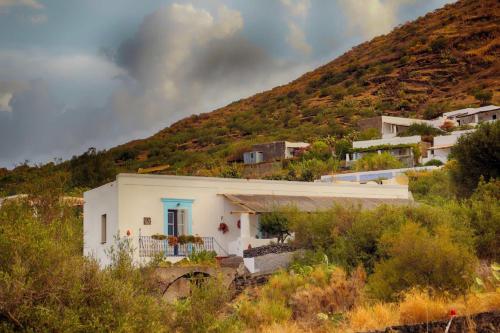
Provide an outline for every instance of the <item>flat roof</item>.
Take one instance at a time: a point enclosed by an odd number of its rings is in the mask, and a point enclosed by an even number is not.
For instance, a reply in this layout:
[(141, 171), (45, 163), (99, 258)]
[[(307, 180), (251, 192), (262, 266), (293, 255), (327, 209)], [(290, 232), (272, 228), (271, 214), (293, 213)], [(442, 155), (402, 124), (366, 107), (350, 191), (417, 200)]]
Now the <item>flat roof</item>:
[(359, 206), (364, 209), (372, 209), (384, 204), (401, 206), (413, 203), (411, 199), (391, 199), (369, 198), (340, 197), (330, 196), (300, 196), (278, 195), (244, 194), (222, 194), (231, 202), (242, 207), (246, 211), (250, 213), (263, 213), (275, 211), (276, 209), (290, 207), (294, 207), (303, 212), (314, 212), (327, 210), (331, 208), (335, 205), (354, 207)]
[(266, 184), (279, 184), (302, 185), (311, 185), (320, 187), (324, 186), (329, 187), (333, 186), (340, 187), (373, 187), (396, 188), (400, 189), (408, 186), (400, 185), (390, 185), (368, 184), (336, 184), (326, 183), (318, 181), (312, 182), (297, 181), (277, 180), (250, 179), (236, 178), (207, 177), (197, 176), (162, 175), (161, 175), (149, 174), (119, 173), (116, 178), (159, 178), (177, 180), (184, 180), (188, 181), (192, 180), (205, 181), (215, 181), (233, 183), (243, 183)]

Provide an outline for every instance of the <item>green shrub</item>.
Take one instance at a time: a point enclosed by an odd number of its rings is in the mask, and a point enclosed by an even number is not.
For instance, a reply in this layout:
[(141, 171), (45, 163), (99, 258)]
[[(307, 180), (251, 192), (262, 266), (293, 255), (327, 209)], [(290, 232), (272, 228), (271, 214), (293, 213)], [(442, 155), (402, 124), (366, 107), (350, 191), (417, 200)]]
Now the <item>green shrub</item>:
[(78, 214), (68, 207), (62, 207), (56, 219), (43, 222), (34, 215), (31, 206), (26, 204), (6, 204), (0, 210), (0, 318), (9, 330), (36, 331), (150, 331), (167, 332), (170, 319), (169, 306), (147, 292), (148, 288), (137, 269), (126, 267), (127, 260), (118, 259), (112, 266), (105, 270), (101, 270), (95, 261), (82, 257), (82, 224)]
[(430, 43), (430, 47), (433, 52), (436, 53), (441, 51), (445, 49), (447, 45), (447, 40), (445, 37), (441, 36), (439, 36)]
[(266, 213), (260, 215), (259, 224), (259, 230), (264, 233), (272, 237), (276, 237), (278, 239), (278, 243), (284, 243), (285, 239), (290, 235), (289, 224), (289, 220), (285, 213), (277, 211)]
[(488, 183), (481, 181), (475, 192), (470, 199), (465, 202), (463, 208), (467, 215), (475, 235), (477, 253), (480, 258), (492, 260), (500, 262), (500, 180), (493, 180)]
[(386, 152), (380, 154), (374, 153), (366, 154), (361, 158), (355, 161), (354, 166), (355, 171), (365, 171), (380, 170), (400, 168), (404, 165), (397, 159), (397, 158)]
[(439, 166), (443, 165), (443, 162), (437, 159), (432, 159), (428, 161), (423, 165), (428, 166)]
[(434, 119), (440, 116), (445, 112), (449, 111), (450, 107), (449, 103), (436, 103), (434, 104), (429, 104), (424, 111), (423, 114), (424, 119), (431, 120), (429, 119)]
[(218, 254), (214, 251), (201, 250), (199, 251), (194, 250), (189, 254), (188, 258), (190, 263), (195, 264), (214, 266), (217, 264), (216, 258)]
[(493, 96), (493, 92), (489, 90), (484, 90), (478, 89), (473, 92), (473, 96), (480, 102), (482, 106), (486, 105), (491, 102)]
[(415, 198), (415, 199), (432, 203), (442, 202), (444, 200), (454, 199), (455, 193), (449, 172), (443, 169), (439, 170), (416, 172), (408, 172), (407, 174), (409, 178), (409, 189)]
[(180, 300), (175, 303), (175, 320), (172, 325), (172, 331), (189, 332), (231, 332), (238, 330), (237, 323), (231, 321), (227, 322), (220, 315), (229, 300), (230, 296), (229, 290), (224, 286), (218, 278), (210, 278), (210, 279), (191, 283), (191, 293), (190, 297), (184, 300)]
[(444, 134), (445, 133), (441, 130), (430, 125), (423, 123), (414, 123), (409, 126), (406, 130), (400, 133), (398, 133), (398, 136), (404, 137), (409, 136), (419, 135), (424, 136), (435, 136)]
[(410, 221), (401, 226), (397, 231), (387, 231), (380, 240), (381, 245), (387, 258), (376, 264), (374, 273), (369, 279), (370, 292), (379, 299), (393, 299), (399, 292), (415, 286), (430, 287), (440, 291), (445, 291), (456, 294), (466, 291), (470, 287), (475, 268), (476, 260), (472, 249), (466, 244), (462, 244), (453, 240), (454, 232), (451, 226), (443, 225), (436, 228), (433, 234), (421, 225)]
[(452, 147), (451, 153), (451, 157), (457, 161), (456, 167), (451, 170), (452, 178), (456, 186), (457, 191), (460, 196), (469, 196), (476, 188), (481, 176), (487, 181), (500, 178), (500, 142), (500, 122), (482, 124), (475, 132), (460, 137), (456, 145)]

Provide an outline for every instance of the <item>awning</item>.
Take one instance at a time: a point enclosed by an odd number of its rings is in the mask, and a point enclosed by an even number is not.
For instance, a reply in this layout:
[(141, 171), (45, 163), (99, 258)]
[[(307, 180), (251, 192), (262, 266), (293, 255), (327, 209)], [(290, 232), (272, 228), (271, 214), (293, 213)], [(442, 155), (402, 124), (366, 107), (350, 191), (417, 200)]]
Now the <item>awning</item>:
[(253, 213), (262, 213), (274, 211), (279, 208), (292, 207), (296, 208), (300, 211), (307, 212), (314, 212), (327, 210), (333, 207), (335, 204), (347, 207), (360, 207), (364, 209), (372, 209), (382, 204), (395, 205), (407, 205), (413, 202), (408, 199), (363, 198), (345, 197), (306, 196), (269, 195), (255, 194), (223, 194), (228, 200), (244, 209), (244, 212)]

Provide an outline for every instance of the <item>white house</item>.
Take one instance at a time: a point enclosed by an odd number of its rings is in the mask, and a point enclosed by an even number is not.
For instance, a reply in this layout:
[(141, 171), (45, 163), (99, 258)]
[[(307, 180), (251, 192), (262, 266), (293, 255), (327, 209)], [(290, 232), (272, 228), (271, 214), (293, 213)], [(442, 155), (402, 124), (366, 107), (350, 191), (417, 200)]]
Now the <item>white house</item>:
[(495, 105), (490, 105), (476, 108), (466, 108), (444, 113), (443, 118), (448, 121), (452, 121), (456, 125), (468, 125), (475, 126), (480, 123), (490, 121), (496, 121), (500, 114), (500, 107)]
[[(346, 160), (350, 163), (360, 159), (367, 154), (388, 152), (402, 162), (405, 166), (410, 168), (415, 166), (415, 159), (413, 147), (417, 147), (425, 157), (427, 154), (426, 148), (430, 144), (423, 142), (421, 136), (417, 135), (416, 136), (402, 137), (395, 137), (379, 139), (358, 141), (352, 141), (353, 149), (352, 156), (348, 154), (346, 156)], [(421, 155), (418, 162), (421, 162)]]
[(297, 153), (305, 149), (311, 145), (305, 142), (274, 141), (276, 142), (263, 143), (261, 144), (256, 144), (252, 146), (252, 151), (246, 152), (243, 155), (243, 160), (244, 164), (255, 164), (265, 162), (271, 162), (279, 160), (288, 159), (295, 157)]
[(379, 132), (383, 139), (393, 138), (405, 131), (410, 126), (413, 124), (426, 124), (432, 126), (436, 126), (436, 120), (424, 120), (420, 119), (408, 118), (388, 116), (378, 116), (373, 118), (362, 119), (358, 121), (358, 126), (362, 129), (376, 128)]
[(460, 137), (467, 134), (471, 133), (475, 131), (474, 129), (471, 130), (455, 131), (447, 135), (438, 136), (434, 137), (432, 146), (428, 148), (428, 155), (424, 158), (422, 162), (425, 163), (433, 159), (439, 160), (444, 163), (448, 162), (448, 156), (451, 152), (451, 148), (455, 145)]
[[(371, 208), (383, 203), (394, 204), (407, 204), (411, 201), (407, 186), (393, 185), (343, 184), (237, 179), (137, 174), (119, 174), (114, 181), (84, 193), (84, 255), (95, 256), (104, 266), (109, 263), (107, 250), (113, 244), (115, 236), (130, 238), (135, 249), (134, 258), (136, 264), (146, 262), (156, 253), (160, 252), (166, 254), (169, 260), (174, 261), (185, 256), (195, 249), (201, 248), (216, 251), (219, 256), (242, 255), (244, 249), (270, 243), (259, 231), (259, 214), (287, 205), (292, 205), (301, 210), (311, 212), (329, 208), (335, 203), (343, 205), (360, 205), (366, 208)], [(166, 240), (160, 240), (150, 237), (157, 234), (173, 236), (188, 235), (197, 235), (203, 239), (203, 243), (171, 244)]]

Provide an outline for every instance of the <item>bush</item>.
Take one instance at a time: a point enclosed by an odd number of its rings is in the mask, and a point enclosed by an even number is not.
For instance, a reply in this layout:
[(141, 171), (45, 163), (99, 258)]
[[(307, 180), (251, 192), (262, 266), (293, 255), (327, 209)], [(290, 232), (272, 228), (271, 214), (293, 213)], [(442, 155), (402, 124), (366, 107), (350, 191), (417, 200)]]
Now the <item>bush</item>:
[(486, 105), (491, 102), (493, 96), (493, 92), (492, 91), (484, 90), (476, 90), (473, 92), (473, 96), (481, 103), (481, 107), (482, 106)]
[(60, 214), (49, 223), (40, 221), (33, 213), (32, 207), (27, 204), (5, 204), (0, 210), (0, 280), (0, 316), (4, 329), (30, 331), (149, 331), (166, 332), (170, 321), (169, 306), (147, 292), (148, 288), (137, 269), (126, 267), (127, 260), (116, 260), (117, 264), (106, 270), (100, 270), (98, 264), (93, 260), (82, 257), (82, 224), (77, 213), (68, 207), (61, 207)]
[(435, 136), (444, 134), (445, 133), (441, 130), (430, 125), (423, 123), (414, 123), (409, 126), (406, 130), (398, 134), (398, 136), (404, 137), (409, 136), (419, 135), (424, 136)]
[(452, 178), (456, 186), (459, 196), (468, 196), (473, 193), (477, 186), (481, 176), (487, 181), (491, 179), (500, 178), (500, 142), (500, 122), (481, 124), (475, 132), (460, 137), (456, 145), (451, 148), (451, 158), (456, 159), (457, 163), (456, 168), (452, 169)]
[(450, 107), (449, 103), (438, 103), (434, 104), (431, 104), (427, 106), (423, 113), (423, 117), (427, 120), (434, 119), (440, 116), (445, 112), (449, 111)]
[(409, 189), (415, 198), (415, 199), (432, 203), (442, 202), (444, 200), (454, 199), (455, 193), (449, 172), (446, 170), (441, 169), (441, 170), (426, 171), (420, 172), (408, 172), (407, 174), (409, 178)]
[(414, 222), (407, 222), (396, 231), (388, 231), (381, 238), (381, 245), (387, 258), (376, 264), (374, 273), (369, 280), (370, 292), (379, 299), (394, 299), (400, 291), (416, 286), (430, 287), (443, 291), (447, 291), (455, 294), (463, 292), (469, 288), (471, 284), (476, 262), (472, 249), (468, 244), (464, 244), (454, 241), (454, 231), (451, 226), (445, 225), (438, 226), (432, 234), (422, 226)]
[(443, 162), (437, 159), (432, 159), (428, 161), (423, 165), (428, 166), (439, 166), (443, 165)]
[(445, 37), (441, 36), (439, 36), (431, 42), (430, 46), (431, 50), (435, 53), (439, 52), (445, 49), (447, 45), (447, 41)]
[(470, 199), (464, 203), (464, 208), (475, 234), (477, 254), (480, 258), (492, 260), (500, 262), (500, 180), (493, 180), (488, 183), (482, 181), (475, 192)]
[(261, 214), (259, 221), (259, 227), (260, 231), (273, 237), (277, 237), (279, 243), (284, 243), (285, 239), (290, 236), (289, 225), (289, 219), (284, 213), (275, 211), (273, 212)]
[(184, 300), (180, 300), (175, 303), (175, 320), (172, 325), (172, 331), (189, 332), (232, 332), (238, 330), (237, 323), (231, 321), (227, 321), (219, 315), (223, 310), (230, 297), (229, 290), (216, 278), (212, 278), (204, 281), (192, 282), (191, 287), (191, 296)]
[(368, 154), (359, 159), (355, 161), (354, 166), (355, 171), (365, 171), (380, 170), (400, 168), (404, 166), (397, 158), (386, 152), (380, 153), (382, 154), (372, 153)]

